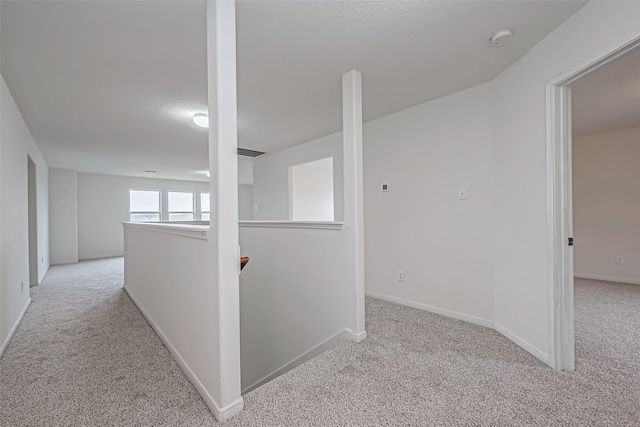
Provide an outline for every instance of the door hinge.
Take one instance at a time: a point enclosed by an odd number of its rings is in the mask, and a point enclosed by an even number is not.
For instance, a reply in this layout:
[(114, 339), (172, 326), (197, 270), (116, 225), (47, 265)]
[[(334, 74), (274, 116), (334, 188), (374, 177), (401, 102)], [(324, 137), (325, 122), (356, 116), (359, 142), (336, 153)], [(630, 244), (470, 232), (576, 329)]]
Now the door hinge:
[(568, 240), (568, 246), (573, 246), (574, 244), (574, 239), (573, 237), (569, 237)]

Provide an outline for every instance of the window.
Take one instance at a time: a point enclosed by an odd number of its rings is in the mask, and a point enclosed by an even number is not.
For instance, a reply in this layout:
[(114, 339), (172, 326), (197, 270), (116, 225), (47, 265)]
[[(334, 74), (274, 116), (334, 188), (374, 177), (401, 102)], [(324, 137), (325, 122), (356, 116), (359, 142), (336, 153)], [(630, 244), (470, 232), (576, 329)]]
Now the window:
[(209, 221), (210, 219), (210, 194), (208, 193), (202, 193), (200, 194), (201, 206), (201, 219), (204, 221)]
[(190, 192), (168, 192), (168, 203), (169, 221), (191, 221), (195, 220), (194, 205), (194, 193)]
[(154, 190), (130, 190), (130, 222), (153, 222), (161, 220), (160, 205), (160, 191)]
[(289, 167), (290, 203), (290, 219), (296, 221), (334, 221), (334, 194), (333, 171), (333, 157)]

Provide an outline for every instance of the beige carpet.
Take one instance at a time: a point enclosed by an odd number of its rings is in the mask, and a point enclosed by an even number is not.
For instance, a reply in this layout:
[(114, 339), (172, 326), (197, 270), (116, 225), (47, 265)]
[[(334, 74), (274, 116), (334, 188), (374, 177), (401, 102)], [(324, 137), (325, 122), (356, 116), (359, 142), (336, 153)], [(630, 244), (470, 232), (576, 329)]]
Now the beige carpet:
[[(554, 372), (493, 330), (377, 300), (367, 299), (367, 327), (369, 338), (361, 344), (344, 343), (245, 396), (246, 410), (223, 426), (460, 426), (640, 426), (640, 286), (588, 281), (576, 282), (577, 371), (570, 373)], [(122, 259), (112, 259), (51, 268), (42, 286), (32, 289), (33, 304), (0, 363), (0, 426), (197, 426), (216, 425), (213, 417), (163, 345), (122, 290)]]

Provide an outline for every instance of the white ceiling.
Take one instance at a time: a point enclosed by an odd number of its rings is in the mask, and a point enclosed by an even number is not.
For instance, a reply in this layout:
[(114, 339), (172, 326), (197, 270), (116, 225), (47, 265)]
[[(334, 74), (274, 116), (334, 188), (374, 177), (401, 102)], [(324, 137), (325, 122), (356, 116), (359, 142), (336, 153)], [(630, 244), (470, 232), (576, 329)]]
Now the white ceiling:
[(640, 49), (635, 49), (629, 53), (588, 74), (574, 83), (572, 87), (572, 119), (573, 135), (580, 136), (624, 129), (640, 126)]
[[(376, 118), (492, 79), (577, 10), (586, 2), (400, 1), (240, 1), (237, 6), (239, 107), (239, 142), (242, 147), (270, 152), (334, 132), (341, 128), (341, 74), (355, 68), (363, 73), (364, 120)], [(1, 25), (2, 73), (49, 165), (91, 172), (145, 176), (144, 170), (157, 170), (157, 178), (205, 179), (201, 171), (207, 169), (207, 132), (191, 124), (192, 114), (206, 110), (206, 40), (205, 3), (201, 1), (66, 1), (2, 2)], [(497, 28), (513, 27), (516, 34), (511, 44), (497, 49), (489, 45), (488, 38)]]

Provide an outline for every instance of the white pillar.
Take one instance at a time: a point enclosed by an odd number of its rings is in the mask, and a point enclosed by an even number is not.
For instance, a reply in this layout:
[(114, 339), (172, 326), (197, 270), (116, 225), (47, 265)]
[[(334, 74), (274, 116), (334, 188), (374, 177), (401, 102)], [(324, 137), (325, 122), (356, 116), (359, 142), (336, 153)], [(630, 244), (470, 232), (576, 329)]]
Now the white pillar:
[(352, 264), (355, 271), (355, 282), (353, 298), (355, 309), (352, 325), (353, 336), (356, 341), (361, 341), (366, 337), (365, 326), (365, 298), (364, 275), (364, 237), (363, 192), (362, 105), (361, 72), (353, 70), (342, 76), (343, 104), (343, 145), (344, 167), (344, 213), (345, 231), (350, 234), (351, 251), (353, 255)]
[(234, 0), (207, 0), (207, 36), (209, 101), (209, 148), (211, 217), (209, 239), (212, 267), (213, 286), (217, 287), (217, 300), (215, 305), (218, 311), (218, 325), (201, 325), (217, 336), (219, 361), (212, 361), (218, 374), (218, 382), (212, 397), (215, 404), (212, 410), (219, 422), (227, 419), (243, 410), (243, 399), (241, 395), (240, 370), (239, 287), (238, 177), (237, 173), (237, 93), (236, 70), (236, 21)]

